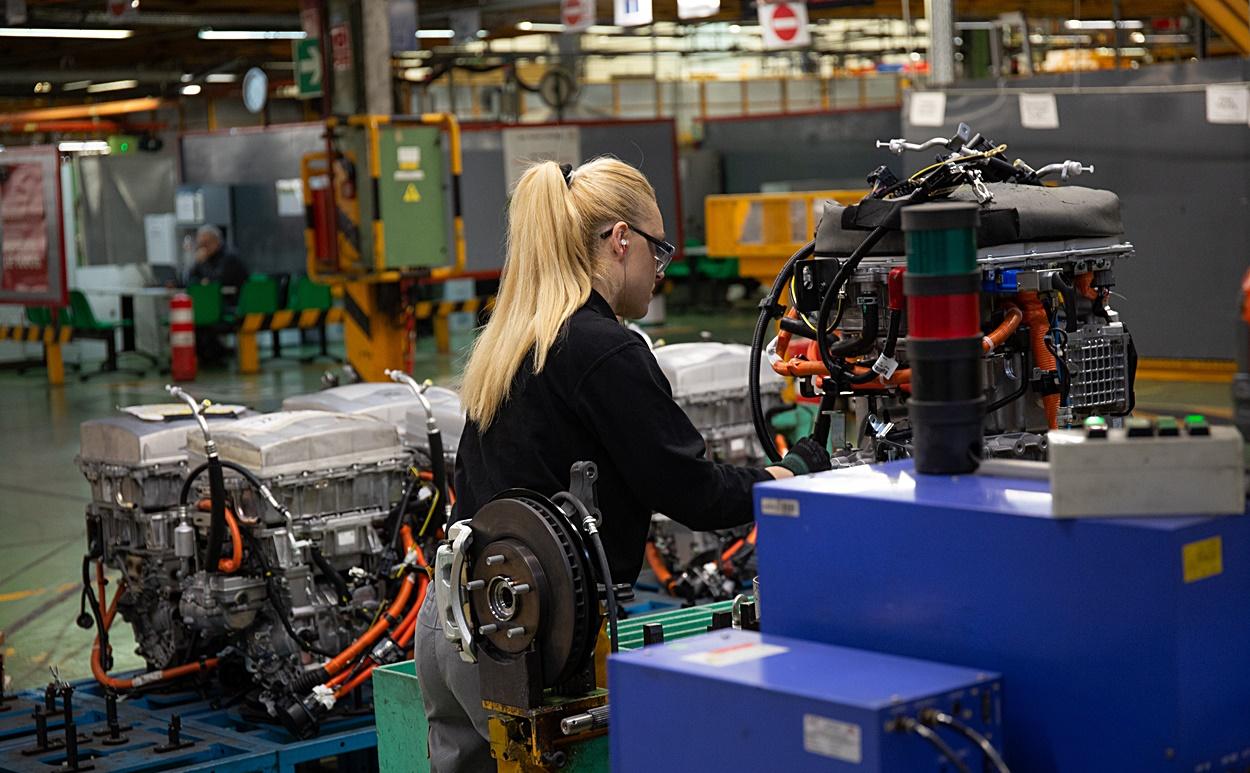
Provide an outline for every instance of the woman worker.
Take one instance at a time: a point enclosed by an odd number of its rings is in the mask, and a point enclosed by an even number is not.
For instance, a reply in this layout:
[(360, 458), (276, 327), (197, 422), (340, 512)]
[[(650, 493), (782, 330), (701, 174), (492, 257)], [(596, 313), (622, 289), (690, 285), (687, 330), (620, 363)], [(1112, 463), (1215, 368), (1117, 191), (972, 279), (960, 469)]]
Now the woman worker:
[[(521, 486), (548, 495), (567, 489), (570, 465), (586, 459), (598, 464), (598, 500), (603, 517), (601, 533), (614, 581), (632, 583), (640, 572), (652, 513), (659, 511), (694, 530), (725, 529), (753, 520), (752, 487), (756, 482), (830, 468), (828, 453), (812, 440), (797, 442), (779, 466), (757, 469), (720, 464), (706, 459), (704, 440), (671, 396), (671, 388), (647, 345), (617, 319), (641, 317), (676, 248), (667, 242), (653, 187), (639, 171), (613, 158), (598, 158), (575, 169), (548, 161), (530, 167), (517, 183), (510, 203), (507, 259), (494, 312), (476, 342), (464, 372), (462, 394), (468, 417), (459, 445), (455, 473), (458, 518), (468, 518), (500, 491)], [(418, 671), (428, 722), (433, 771), (494, 771), (476, 666), (462, 661), (444, 637), (432, 592), (419, 613)]]

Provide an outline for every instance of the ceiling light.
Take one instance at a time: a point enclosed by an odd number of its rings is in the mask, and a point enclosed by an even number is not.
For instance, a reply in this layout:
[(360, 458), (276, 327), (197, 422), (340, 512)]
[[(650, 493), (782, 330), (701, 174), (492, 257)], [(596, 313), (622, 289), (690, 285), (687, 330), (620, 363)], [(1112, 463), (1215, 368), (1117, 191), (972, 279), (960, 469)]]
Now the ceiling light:
[(197, 84), (189, 84), (181, 88), (181, 94), (187, 96), (193, 96), (201, 93), (201, 86)]
[(91, 85), (93, 81), (87, 80), (83, 80), (64, 83), (64, 91), (73, 91), (85, 89)]
[(301, 30), (227, 30), (202, 29), (197, 33), (200, 40), (304, 40), (308, 35)]
[(46, 81), (45, 81), (35, 83), (34, 88), (34, 93), (47, 93), (51, 91), (51, 83)]
[(124, 39), (133, 36), (133, 30), (123, 29), (89, 29), (0, 27), (0, 37), (47, 38), (98, 39)]
[(109, 145), (107, 141), (98, 141), (67, 141), (58, 143), (58, 149), (62, 152), (92, 152), (106, 154), (109, 152)]
[(1145, 26), (1141, 20), (1122, 20), (1118, 22), (1111, 20), (1082, 20), (1070, 19), (1064, 22), (1065, 28), (1071, 30), (1114, 30), (1117, 26), (1121, 29), (1141, 29)]
[(232, 83), (238, 81), (238, 75), (231, 73), (212, 73), (204, 76), (204, 81), (210, 83)]
[(625, 28), (621, 26), (609, 25), (592, 25), (585, 30), (591, 34), (598, 34), (602, 35), (613, 34), (622, 34), (625, 30)]
[(454, 31), (450, 29), (421, 29), (416, 32), (417, 39), (442, 38), (449, 38), (454, 37)]
[(122, 90), (134, 88), (138, 87), (138, 80), (123, 80), (99, 83), (93, 84), (86, 87), (87, 93), (95, 93)]
[(526, 21), (518, 23), (517, 28), (522, 31), (541, 33), (563, 33), (566, 25), (553, 23), (537, 23)]
[(732, 24), (728, 27), (728, 31), (732, 34), (737, 34), (742, 31), (742, 27), (736, 24)]

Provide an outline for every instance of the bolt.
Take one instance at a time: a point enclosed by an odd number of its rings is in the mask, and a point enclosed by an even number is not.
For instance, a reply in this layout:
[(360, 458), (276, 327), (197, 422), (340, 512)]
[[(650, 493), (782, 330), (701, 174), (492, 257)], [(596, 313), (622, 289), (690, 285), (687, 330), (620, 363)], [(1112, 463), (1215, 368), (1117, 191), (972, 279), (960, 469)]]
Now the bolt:
[(514, 627), (507, 630), (506, 634), (508, 638), (525, 635), (526, 631), (524, 627), (518, 626), (519, 627)]
[(487, 636), (493, 634), (498, 630), (498, 626), (495, 624), (486, 624), (478, 628), (478, 633), (483, 636)]
[(503, 563), (505, 559), (503, 555), (497, 555), (491, 555), (486, 557), (486, 565), (491, 566), (497, 565)]
[(531, 588), (532, 587), (528, 584), (523, 583), (512, 586), (512, 590), (514, 594), (521, 595), (530, 592)]
[(472, 591), (480, 590), (485, 587), (485, 581), (479, 579), (477, 580), (473, 580), (469, 582), (465, 586), (467, 590)]

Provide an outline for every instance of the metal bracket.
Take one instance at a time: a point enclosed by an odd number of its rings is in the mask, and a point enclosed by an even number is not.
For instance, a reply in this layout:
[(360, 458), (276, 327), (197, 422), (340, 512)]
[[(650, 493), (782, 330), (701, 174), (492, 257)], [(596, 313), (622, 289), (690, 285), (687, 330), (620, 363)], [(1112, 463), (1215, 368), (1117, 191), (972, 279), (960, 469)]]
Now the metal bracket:
[(472, 528), (465, 522), (457, 522), (450, 527), (448, 535), (450, 541), (439, 546), (435, 559), (435, 586), (436, 600), (445, 637), (456, 646), (463, 661), (472, 663), (476, 662), (473, 630), (464, 613), (466, 602), (462, 583), (468, 556), (468, 550), (473, 538)]

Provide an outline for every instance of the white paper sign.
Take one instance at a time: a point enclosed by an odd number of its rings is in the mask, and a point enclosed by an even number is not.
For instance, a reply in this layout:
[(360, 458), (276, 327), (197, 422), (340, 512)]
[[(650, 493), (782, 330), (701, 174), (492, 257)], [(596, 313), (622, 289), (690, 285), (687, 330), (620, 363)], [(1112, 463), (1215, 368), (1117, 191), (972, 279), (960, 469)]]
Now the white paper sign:
[(1206, 118), (1209, 123), (1218, 124), (1246, 124), (1250, 119), (1250, 88), (1240, 84), (1213, 84), (1206, 87)]
[(862, 762), (862, 730), (859, 725), (840, 721), (818, 715), (805, 714), (803, 720), (804, 751), (841, 761), (858, 764)]
[(914, 127), (942, 127), (945, 123), (946, 93), (937, 91), (910, 92), (909, 99), (909, 117), (908, 122)]
[(1020, 120), (1023, 127), (1029, 129), (1058, 129), (1060, 124), (1056, 96), (1049, 93), (1021, 93), (1019, 97)]
[(806, 4), (802, 2), (775, 2), (773, 3), (760, 3), (757, 7), (764, 48), (769, 50), (810, 46), (811, 41)]
[(596, 23), (596, 5), (595, 0), (561, 0), (561, 21), (565, 28), (565, 33), (572, 33), (581, 32)]
[(720, 0), (678, 0), (678, 15), (680, 19), (690, 19), (705, 18), (716, 14), (720, 9)]
[(280, 179), (275, 182), (278, 215), (294, 217), (304, 215), (304, 201), (302, 180), (297, 178)]
[(639, 26), (651, 24), (653, 20), (652, 7), (652, 0), (614, 0), (614, 23), (619, 26)]
[(502, 143), (507, 187), (510, 192), (528, 166), (536, 162), (550, 160), (577, 166), (581, 162), (580, 133), (576, 126), (554, 126), (556, 127), (512, 128), (502, 130)]

